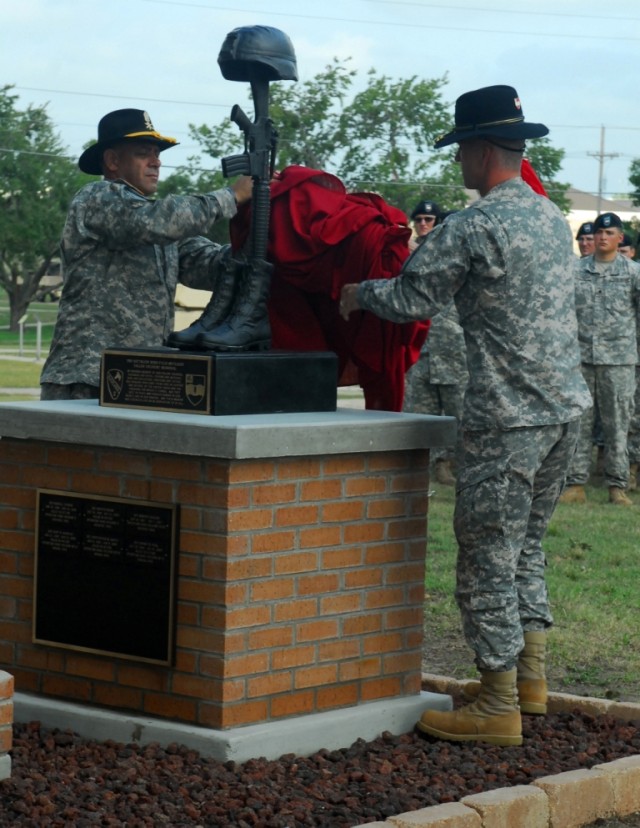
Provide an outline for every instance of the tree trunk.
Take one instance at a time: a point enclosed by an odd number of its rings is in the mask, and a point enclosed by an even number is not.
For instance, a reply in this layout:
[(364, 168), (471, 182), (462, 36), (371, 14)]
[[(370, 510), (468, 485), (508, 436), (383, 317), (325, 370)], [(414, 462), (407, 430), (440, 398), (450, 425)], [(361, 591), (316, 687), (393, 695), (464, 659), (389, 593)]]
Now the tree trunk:
[(9, 310), (10, 314), (9, 325), (10, 331), (15, 333), (19, 331), (19, 322), (27, 312), (31, 301), (36, 293), (40, 281), (50, 266), (53, 256), (47, 256), (32, 273), (25, 275), (12, 268), (10, 282), (10, 286), (4, 285), (9, 298)]

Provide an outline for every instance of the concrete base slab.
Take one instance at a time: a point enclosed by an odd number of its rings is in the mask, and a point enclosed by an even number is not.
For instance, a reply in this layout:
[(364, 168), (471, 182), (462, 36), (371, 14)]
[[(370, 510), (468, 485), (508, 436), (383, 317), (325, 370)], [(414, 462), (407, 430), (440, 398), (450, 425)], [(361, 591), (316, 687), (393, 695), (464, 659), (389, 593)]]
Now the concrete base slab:
[(10, 779), (11, 775), (11, 757), (8, 755), (0, 756), (0, 780)]
[(426, 709), (452, 710), (451, 696), (423, 691), (417, 696), (373, 702), (354, 707), (226, 730), (214, 730), (176, 722), (149, 718), (17, 692), (14, 697), (14, 722), (38, 721), (47, 728), (70, 729), (85, 738), (101, 741), (111, 740), (124, 743), (158, 743), (164, 747), (172, 743), (184, 745), (216, 760), (241, 762), (260, 757), (275, 759), (289, 753), (299, 756), (308, 756), (323, 748), (333, 750), (348, 747), (358, 739), (370, 741), (387, 731), (397, 736), (409, 732)]

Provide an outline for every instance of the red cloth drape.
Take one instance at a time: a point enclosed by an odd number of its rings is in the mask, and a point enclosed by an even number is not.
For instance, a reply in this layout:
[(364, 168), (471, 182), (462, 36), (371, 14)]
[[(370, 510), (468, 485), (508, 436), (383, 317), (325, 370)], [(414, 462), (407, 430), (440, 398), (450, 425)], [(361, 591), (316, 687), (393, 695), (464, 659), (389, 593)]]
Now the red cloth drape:
[[(400, 411), (402, 407), (405, 372), (417, 359), (429, 327), (429, 322), (397, 324), (379, 318), (368, 312), (354, 313), (346, 323), (340, 316), (338, 307), (341, 288), (347, 282), (396, 277), (408, 255), (409, 230), (406, 215), (373, 193), (348, 193), (340, 180), (327, 172), (291, 165), (277, 175), (271, 185), (271, 208), (269, 232), (268, 259), (275, 265), (269, 303), (273, 348), (300, 351), (333, 351), (338, 355), (341, 383), (362, 385), (366, 408)], [(231, 222), (231, 241), (235, 249), (241, 248), (247, 238), (251, 209), (247, 204)]]
[(529, 161), (523, 158), (521, 165), (521, 177), (535, 192), (546, 197), (549, 197), (543, 185)]

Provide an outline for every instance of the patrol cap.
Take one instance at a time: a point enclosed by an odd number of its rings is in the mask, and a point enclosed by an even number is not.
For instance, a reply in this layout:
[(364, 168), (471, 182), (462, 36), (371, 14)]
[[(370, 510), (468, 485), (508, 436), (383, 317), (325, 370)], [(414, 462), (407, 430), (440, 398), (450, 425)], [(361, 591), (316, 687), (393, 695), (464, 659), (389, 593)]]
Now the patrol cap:
[(622, 229), (623, 226), (620, 217), (616, 214), (611, 212), (607, 212), (599, 215), (595, 220), (593, 224), (594, 232), (602, 228), (615, 228)]
[(578, 240), (581, 236), (586, 235), (593, 235), (594, 231), (594, 226), (593, 222), (584, 222), (579, 228), (576, 235), (576, 240)]
[(441, 209), (437, 203), (429, 200), (421, 200), (414, 208), (409, 218), (413, 219), (418, 215), (433, 215), (439, 218), (441, 214)]

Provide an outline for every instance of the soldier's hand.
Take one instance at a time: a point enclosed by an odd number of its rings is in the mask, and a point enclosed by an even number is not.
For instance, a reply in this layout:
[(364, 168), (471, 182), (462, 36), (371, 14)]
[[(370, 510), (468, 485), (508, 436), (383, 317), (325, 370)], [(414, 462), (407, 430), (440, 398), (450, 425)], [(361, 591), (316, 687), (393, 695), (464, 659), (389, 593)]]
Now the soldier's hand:
[(340, 314), (345, 321), (348, 321), (350, 313), (360, 308), (357, 298), (357, 292), (359, 285), (356, 283), (351, 283), (343, 286), (341, 293), (340, 304), (339, 306)]
[(244, 175), (236, 179), (230, 186), (234, 193), (238, 205), (242, 204), (250, 200), (252, 195), (253, 180), (250, 176)]

